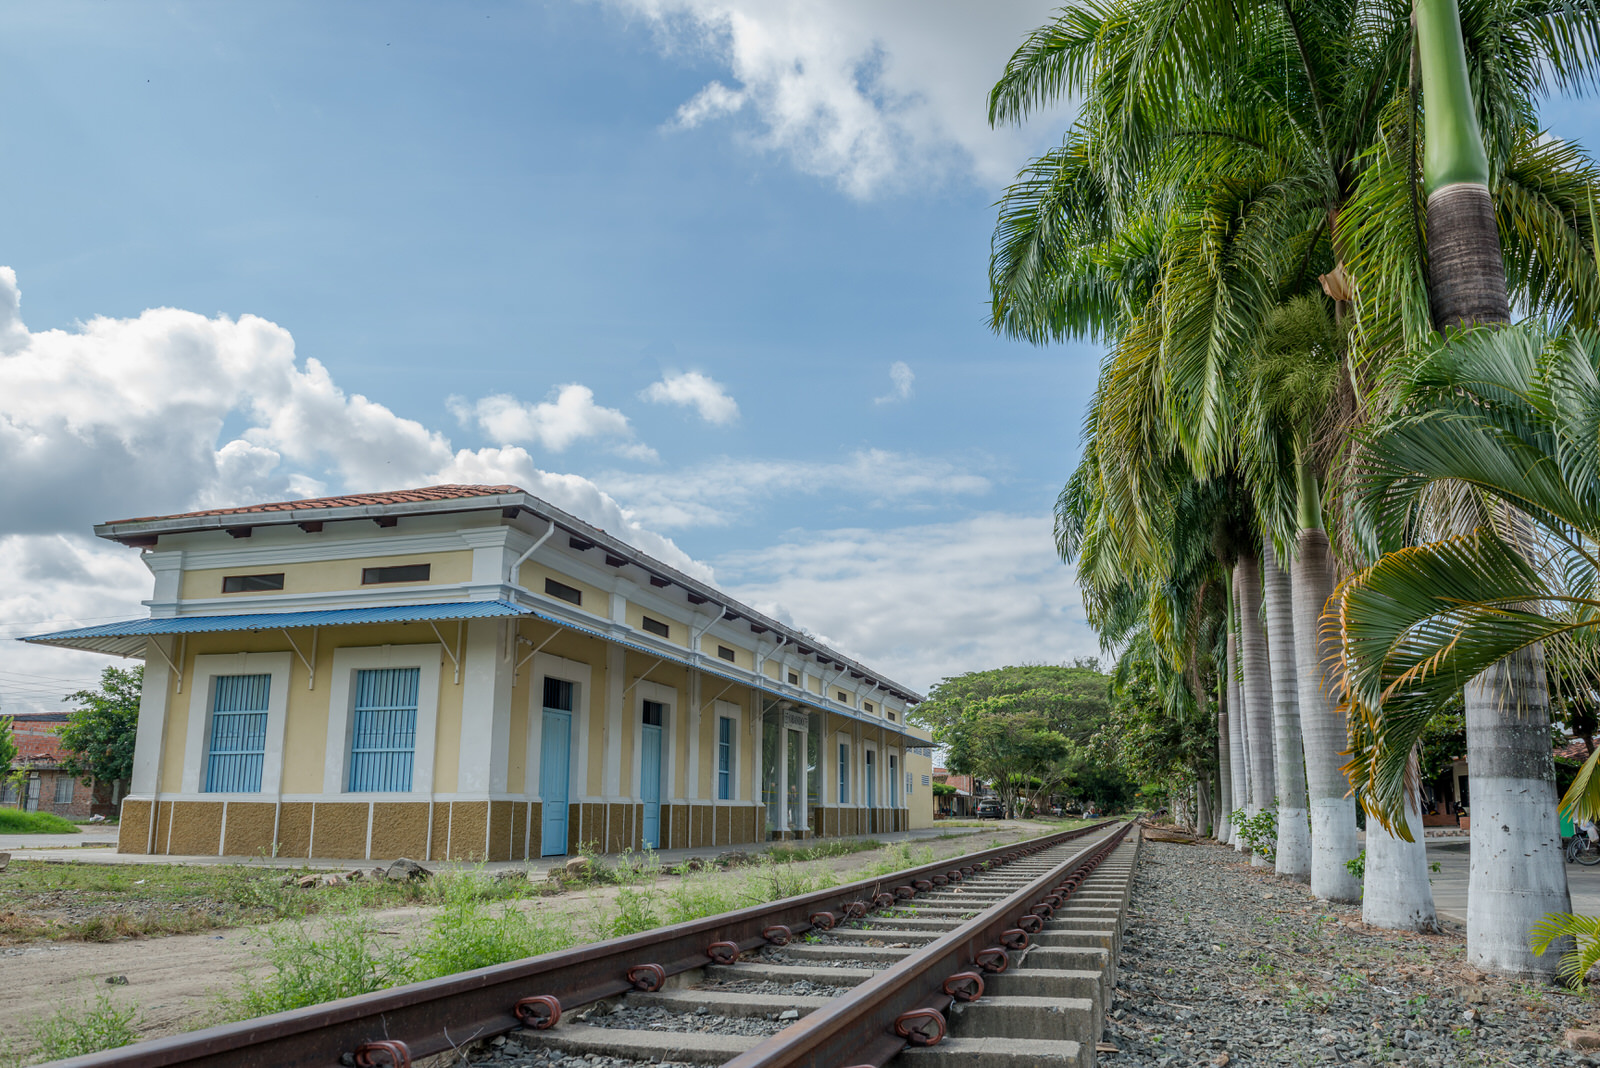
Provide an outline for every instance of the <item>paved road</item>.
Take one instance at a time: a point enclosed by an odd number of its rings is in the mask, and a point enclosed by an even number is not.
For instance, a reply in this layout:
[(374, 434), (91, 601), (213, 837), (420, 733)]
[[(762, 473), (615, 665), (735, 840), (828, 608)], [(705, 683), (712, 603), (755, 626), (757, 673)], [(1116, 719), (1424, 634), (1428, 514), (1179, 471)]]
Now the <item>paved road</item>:
[(114, 827), (107, 829), (90, 829), (86, 828), (83, 832), (74, 834), (0, 834), (0, 852), (15, 852), (19, 850), (66, 849), (89, 846), (115, 845), (118, 839), (118, 830)]
[[(1466, 924), (1467, 896), (1470, 856), (1468, 842), (1462, 838), (1438, 843), (1431, 841), (1426, 845), (1429, 862), (1439, 864), (1440, 872), (1429, 874), (1436, 910), (1440, 917), (1462, 924)], [(1581, 915), (1600, 916), (1600, 865), (1589, 867), (1576, 864), (1565, 864), (1574, 912)]]

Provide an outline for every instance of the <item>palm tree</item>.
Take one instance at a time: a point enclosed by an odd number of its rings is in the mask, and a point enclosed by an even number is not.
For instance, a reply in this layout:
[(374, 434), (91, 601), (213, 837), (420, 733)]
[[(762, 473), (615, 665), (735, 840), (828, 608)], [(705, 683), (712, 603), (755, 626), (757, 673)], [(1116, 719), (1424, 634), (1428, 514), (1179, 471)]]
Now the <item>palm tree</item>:
[[(1214, 474), (1232, 464), (1238, 411), (1227, 385), (1265, 314), (1316, 276), (1354, 319), (1356, 345), (1344, 369), (1359, 398), (1374, 388), (1384, 363), (1432, 330), (1417, 187), (1422, 92), (1440, 98), (1434, 12), (1418, 12), (1420, 31), (1413, 34), (1403, 2), (1371, 2), (1298, 5), (1174, 4), (1159, 0), (1092, 0), (1071, 5), (1020, 47), (991, 96), (991, 121), (1021, 121), (1032, 108), (1071, 93), (1085, 99), (1080, 122), (1061, 149), (1036, 161), (1003, 200), (991, 271), (996, 330), (1040, 341), (1085, 333), (1084, 307), (1107, 305), (1099, 257), (1136, 205), (1182, 197), (1200, 189), (1233, 194), (1242, 211), (1204, 213), (1195, 257), (1215, 269), (1162, 280), (1165, 315), (1155, 328), (1162, 360), (1144, 360), (1144, 379), (1159, 378), (1156, 402), (1197, 475)], [(1600, 291), (1576, 251), (1588, 244), (1580, 212), (1589, 188), (1572, 153), (1548, 145), (1534, 121), (1536, 97), (1551, 86), (1577, 85), (1591, 70), (1599, 21), (1593, 0), (1551, 6), (1543, 0), (1467, 0), (1459, 19), (1462, 65), (1477, 86), (1489, 168), (1484, 171), (1516, 295), (1530, 307), (1592, 321)], [(1443, 241), (1457, 212), (1448, 190), (1439, 200), (1441, 225), (1428, 227), (1429, 238)], [(1434, 266), (1435, 291), (1455, 261), (1441, 245)], [(1297, 510), (1306, 517), (1343, 502), (1338, 493)], [(1313, 661), (1296, 663), (1301, 678), (1322, 673)], [(1428, 108), (1428, 132), (1449, 107)], [(1313, 582), (1303, 596), (1308, 602), (1327, 588)], [(1220, 248), (1238, 253), (1229, 260), (1206, 252)], [(1326, 766), (1336, 749), (1310, 756)], [(1329, 743), (1332, 732), (1311, 731), (1308, 736)]]
[(1465, 686), (1469, 758), (1473, 763), (1473, 860), (1469, 886), (1468, 959), (1477, 966), (1502, 971), (1550, 974), (1557, 962), (1532, 955), (1529, 935), (1544, 914), (1570, 910), (1559, 839), (1543, 663), (1546, 642), (1560, 655), (1574, 646), (1563, 636), (1600, 627), (1600, 458), (1592, 414), (1600, 409), (1600, 338), (1585, 329), (1554, 337), (1532, 326), (1461, 334), (1408, 367), (1396, 411), (1367, 434), (1357, 455), (1354, 509), (1362, 537), (1383, 556), (1347, 581), (1336, 597), (1345, 686), (1357, 715), (1351, 771), (1373, 811), (1398, 830), (1402, 804), (1415, 793), (1409, 755), (1428, 715)]

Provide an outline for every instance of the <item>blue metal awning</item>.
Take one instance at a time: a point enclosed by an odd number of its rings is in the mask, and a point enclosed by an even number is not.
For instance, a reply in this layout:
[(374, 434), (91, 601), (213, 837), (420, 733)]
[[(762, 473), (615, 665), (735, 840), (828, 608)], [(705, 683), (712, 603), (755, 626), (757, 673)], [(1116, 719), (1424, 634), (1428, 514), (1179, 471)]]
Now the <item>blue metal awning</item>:
[(643, 645), (568, 619), (536, 609), (522, 609), (527, 616), (689, 668), (727, 682), (745, 686), (759, 693), (880, 728), (887, 733), (917, 739), (907, 725), (882, 722), (864, 715), (854, 709), (833, 707), (826, 699), (803, 691), (793, 692), (780, 688), (774, 681), (764, 676), (743, 677), (732, 674), (706, 663), (703, 656), (697, 661), (690, 656), (688, 650), (678, 653)]
[(361, 624), (459, 620), (527, 615), (528, 610), (505, 600), (485, 601), (391, 605), (356, 608), (139, 619), (18, 638), (24, 642), (127, 656), (143, 655), (146, 637), (161, 635), (274, 630)]

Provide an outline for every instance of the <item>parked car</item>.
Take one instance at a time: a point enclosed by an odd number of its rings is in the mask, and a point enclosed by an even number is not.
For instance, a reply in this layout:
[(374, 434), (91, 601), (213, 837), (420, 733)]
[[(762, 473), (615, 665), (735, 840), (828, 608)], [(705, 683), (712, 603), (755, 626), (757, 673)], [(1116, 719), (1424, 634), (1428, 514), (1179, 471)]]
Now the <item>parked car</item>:
[(979, 803), (977, 809), (977, 819), (1003, 819), (1003, 810), (1001, 804), (997, 798), (982, 798)]

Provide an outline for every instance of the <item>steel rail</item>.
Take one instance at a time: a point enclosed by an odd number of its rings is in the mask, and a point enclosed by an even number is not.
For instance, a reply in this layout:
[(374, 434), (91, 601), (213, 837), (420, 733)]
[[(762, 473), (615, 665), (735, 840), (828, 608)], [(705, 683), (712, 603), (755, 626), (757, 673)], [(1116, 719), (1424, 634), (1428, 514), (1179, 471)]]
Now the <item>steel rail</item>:
[(1104, 840), (1072, 856), (974, 918), (919, 949), (888, 969), (727, 1062), (722, 1068), (880, 1068), (908, 1045), (932, 1045), (945, 1038), (948, 1008), (953, 1000), (969, 1001), (983, 996), (983, 973), (1006, 971), (1016, 951), (1027, 948), (1029, 933), (1043, 929), (1045, 920), (1067, 901), (1087, 877), (1125, 838), (1132, 825), (1125, 823)]
[(354, 1063), (359, 1068), (399, 1068), (414, 1059), (448, 1051), (525, 1026), (539, 1028), (551, 1026), (563, 1011), (634, 990), (659, 990), (667, 976), (736, 959), (742, 953), (769, 944), (783, 944), (796, 935), (914, 897), (918, 890), (961, 880), (977, 872), (1101, 830), (1113, 821), (944, 860), (879, 877), (636, 934), (330, 1002), (54, 1062), (51, 1068), (333, 1068)]

